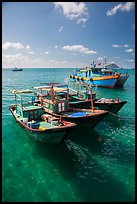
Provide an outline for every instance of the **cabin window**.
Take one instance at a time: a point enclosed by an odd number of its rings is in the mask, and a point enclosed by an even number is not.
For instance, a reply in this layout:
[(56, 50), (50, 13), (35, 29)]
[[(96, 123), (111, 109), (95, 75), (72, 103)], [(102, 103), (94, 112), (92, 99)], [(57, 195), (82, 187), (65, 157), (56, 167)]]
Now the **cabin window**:
[(58, 112), (64, 111), (65, 109), (65, 103), (59, 103), (58, 106)]
[(65, 109), (64, 105), (66, 104), (64, 103), (62, 103), (62, 111), (66, 110)]

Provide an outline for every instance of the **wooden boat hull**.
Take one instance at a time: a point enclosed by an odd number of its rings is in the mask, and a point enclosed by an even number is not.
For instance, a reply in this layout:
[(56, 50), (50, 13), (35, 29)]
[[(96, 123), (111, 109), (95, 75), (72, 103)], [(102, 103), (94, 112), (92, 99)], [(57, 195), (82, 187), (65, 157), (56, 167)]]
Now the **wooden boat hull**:
[(93, 100), (95, 101), (92, 103), (94, 103), (94, 107), (96, 107), (100, 109), (106, 110), (113, 113), (117, 113), (127, 102), (127, 101), (114, 102), (108, 103), (97, 102), (97, 100)]
[[(113, 102), (109, 103), (97, 102), (98, 99), (94, 99), (96, 100), (93, 100), (94, 107), (102, 110), (106, 110), (113, 113), (117, 113), (127, 102), (128, 101)], [(82, 101), (78, 100), (80, 101), (75, 101), (74, 103), (74, 101), (69, 103), (69, 106), (72, 108), (81, 108), (90, 109), (91, 107), (91, 102), (90, 100), (84, 101)]]
[(69, 103), (69, 107), (74, 108), (79, 108), (90, 109), (91, 105), (91, 100), (81, 100), (83, 101), (78, 100), (76, 101), (71, 101), (73, 102), (70, 101)]
[[(86, 127), (85, 126), (91, 129), (92, 128), (94, 128), (104, 117), (108, 115), (108, 111), (102, 110), (95, 110), (93, 114), (89, 114), (89, 111), (90, 113), (92, 112), (90, 108), (90, 110), (89, 109), (85, 109), (71, 108), (70, 114), (68, 115), (69, 112), (64, 112), (56, 114), (57, 113), (48, 113), (56, 117), (60, 117), (61, 116), (63, 120), (67, 120), (67, 121), (76, 123), (78, 126), (79, 127), (84, 127), (82, 126)], [(83, 116), (73, 116), (74, 113), (79, 112), (77, 111), (82, 112), (86, 112), (87, 114)]]
[(19, 68), (17, 69), (12, 69), (12, 71), (23, 71), (23, 68)]
[(94, 77), (90, 78), (88, 77), (84, 77), (72, 75), (69, 77), (76, 81), (77, 79), (77, 81), (81, 81), (90, 85), (90, 84), (94, 86), (102, 87), (107, 88), (114, 88), (116, 85), (118, 81), (118, 79), (120, 75), (110, 76), (106, 76)]
[(49, 143), (53, 143), (60, 144), (65, 138), (67, 134), (72, 128), (76, 127), (77, 126), (73, 123), (67, 126), (68, 127), (64, 126), (61, 126), (56, 128), (44, 129), (46, 130), (33, 129), (29, 127), (21, 120), (19, 118), (14, 112), (15, 108), (15, 105), (11, 106), (9, 106), (9, 110), (10, 110), (15, 120), (28, 134), (33, 140), (43, 142)]
[(120, 76), (116, 85), (117, 86), (124, 86), (124, 85), (126, 82), (129, 76), (130, 75), (122, 75), (124, 76)]

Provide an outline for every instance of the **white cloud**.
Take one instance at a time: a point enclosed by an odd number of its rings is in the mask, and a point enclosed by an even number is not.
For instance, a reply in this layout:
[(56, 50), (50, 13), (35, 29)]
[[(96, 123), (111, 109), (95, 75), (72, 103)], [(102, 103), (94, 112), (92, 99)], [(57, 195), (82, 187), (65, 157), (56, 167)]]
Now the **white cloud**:
[(118, 10), (124, 11), (128, 12), (135, 7), (135, 3), (133, 2), (127, 2), (125, 3), (116, 5), (115, 7), (110, 10), (107, 11), (107, 16), (110, 16), (115, 15)]
[(82, 45), (71, 45), (73, 46), (66, 45), (68, 46), (64, 46), (63, 49), (69, 50), (72, 51), (76, 51), (77, 53), (77, 51), (81, 53), (88, 54), (95, 54), (98, 52), (91, 50), (90, 50)]
[(129, 49), (127, 49), (126, 52), (133, 52), (133, 49), (131, 48)]
[(107, 16), (115, 15), (118, 9), (120, 9), (122, 6), (122, 4), (120, 4), (116, 6), (110, 10), (107, 11)]
[(127, 3), (123, 4), (120, 10), (129, 12), (129, 11), (135, 7), (135, 3), (133, 2), (125, 2)]
[(118, 59), (121, 57), (117, 56), (113, 58)]
[(10, 48), (21, 49), (25, 48), (24, 47), (24, 45), (20, 43), (11, 42), (7, 42), (3, 44), (2, 45), (2, 49), (5, 49), (6, 50)]
[(124, 45), (122, 46), (124, 47), (128, 47), (130, 46), (126, 44)]
[(76, 20), (76, 21), (78, 24), (81, 23), (85, 24), (86, 20), (87, 22), (88, 14), (86, 4), (83, 2), (77, 3), (79, 2), (56, 2), (52, 3), (54, 4), (56, 9), (58, 9), (61, 13), (62, 11), (64, 15), (71, 20)]
[(58, 48), (58, 45), (55, 45), (54, 48)]
[(21, 67), (19, 66), (26, 68), (24, 67), (28, 68), (31, 67), (35, 68), (40, 67), (44, 68), (49, 67), (53, 68), (54, 67), (69, 67), (67, 66), (71, 65), (70, 67), (74, 66), (72, 63), (68, 64), (67, 65), (68, 62), (64, 60), (44, 60), (40, 58), (31, 59), (30, 56), (32, 55), (24, 55), (21, 53), (16, 53), (18, 54), (10, 55), (6, 54), (2, 54), (2, 67), (5, 68), (13, 68), (11, 67), (16, 66)]
[(24, 48), (27, 50), (30, 50), (30, 45), (28, 45)]
[(120, 45), (114, 44), (111, 46), (116, 48), (121, 46)]
[(100, 61), (104, 59), (103, 57), (98, 57), (97, 59)]
[(30, 54), (34, 54), (34, 52), (32, 51), (27, 52)]
[(60, 27), (58, 31), (61, 32), (62, 32), (62, 31), (64, 27), (62, 27), (64, 26)]
[(48, 55), (49, 53), (47, 50), (44, 54)]
[(132, 59), (126, 59), (127, 62), (134, 62), (134, 60)]

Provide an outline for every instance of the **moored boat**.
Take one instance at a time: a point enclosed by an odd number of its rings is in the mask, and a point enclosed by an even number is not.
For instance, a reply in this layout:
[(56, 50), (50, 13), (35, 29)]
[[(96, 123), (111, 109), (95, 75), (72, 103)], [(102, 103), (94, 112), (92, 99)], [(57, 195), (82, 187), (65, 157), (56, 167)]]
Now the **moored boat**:
[(126, 101), (120, 101), (118, 97), (115, 101), (113, 99), (109, 99), (103, 98), (101, 99), (95, 99), (93, 103), (94, 103), (94, 106), (100, 109), (100, 108), (104, 110), (106, 110), (112, 113), (116, 113), (128, 102)]
[[(69, 88), (60, 87), (56, 87), (52, 85), (51, 86), (51, 87), (42, 86), (33, 88), (41, 90), (40, 91), (39, 100), (40, 104), (39, 105), (43, 107), (44, 107), (45, 112), (50, 114), (54, 116), (60, 118), (61, 116), (61, 119), (76, 123), (79, 127), (84, 126), (82, 125), (87, 126), (90, 128), (92, 128), (96, 126), (108, 113), (107, 111), (103, 110), (95, 110), (93, 106), (92, 107), (91, 109), (78, 109), (69, 107)], [(43, 94), (43, 91), (46, 91), (46, 95)], [(91, 102), (92, 104), (92, 99)]]
[[(117, 73), (118, 73), (117, 70), (115, 70), (109, 69), (105, 67), (103, 68), (89, 68), (91, 69), (93, 73), (98, 74), (101, 76), (112, 76)], [(124, 86), (124, 85), (126, 82), (129, 76), (130, 75), (126, 72), (124, 75), (120, 73), (120, 75), (116, 84), (116, 86)]]
[[(13, 93), (15, 94), (15, 105), (13, 105), (9, 106), (9, 110), (10, 110), (17, 123), (28, 133), (30, 137), (36, 141), (39, 141), (49, 143), (54, 143), (58, 144), (62, 142), (65, 138), (67, 134), (67, 132), (71, 130), (72, 128), (76, 127), (76, 124), (64, 120), (60, 121), (60, 119), (56, 117), (54, 117), (50, 115), (44, 114), (44, 109), (36, 104), (32, 103), (24, 103), (22, 99), (23, 98), (19, 96), (20, 91), (15, 91), (14, 89)], [(21, 104), (17, 103), (17, 96), (21, 98)], [(21, 91), (21, 93), (31, 93), (31, 91), (27, 90), (24, 91)]]
[(108, 88), (114, 88), (116, 85), (120, 76), (120, 73), (119, 73), (114, 74), (116, 75), (100, 76), (100, 74), (95, 74), (93, 73), (91, 68), (87, 68), (83, 70), (80, 70), (80, 71), (70, 75), (70, 78), (75, 81), (83, 82), (87, 84), (89, 84), (93, 86), (103, 87)]
[(12, 71), (23, 71), (23, 68), (19, 68), (16, 67), (12, 68)]
[(129, 76), (129, 74), (125, 73), (125, 75), (121, 75), (119, 78), (117, 83), (116, 86), (122, 86), (123, 87), (127, 80)]
[[(116, 113), (128, 102), (124, 100), (122, 102), (118, 97), (116, 100), (104, 98), (99, 99), (95, 98), (93, 100), (93, 104), (95, 108), (100, 109), (106, 110), (112, 113)], [(81, 97), (75, 96), (76, 97), (72, 96), (71, 97), (71, 101), (69, 102), (69, 106), (72, 108), (81, 108), (90, 109), (91, 107), (91, 102), (89, 97), (87, 100), (86, 100), (79, 98)]]

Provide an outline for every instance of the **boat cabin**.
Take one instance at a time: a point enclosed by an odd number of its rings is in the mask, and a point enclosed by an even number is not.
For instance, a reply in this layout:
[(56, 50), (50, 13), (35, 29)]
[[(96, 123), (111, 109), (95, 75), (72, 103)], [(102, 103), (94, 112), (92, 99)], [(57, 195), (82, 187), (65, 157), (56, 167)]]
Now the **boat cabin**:
[[(34, 104), (33, 100), (29, 101), (25, 102), (25, 100), (23, 102), (23, 97), (19, 95), (25, 93), (24, 98), (24, 100), (26, 95), (26, 94), (31, 93), (35, 94), (30, 98), (33, 99), (34, 99), (35, 95), (36, 94), (32, 91), (32, 92), (28, 90), (25, 90), (23, 91), (12, 92), (15, 94), (15, 110), (19, 117), (23, 118), (27, 118), (28, 121), (32, 120), (36, 120), (41, 119), (41, 115), (44, 113), (44, 109), (43, 108), (38, 106)], [(30, 95), (28, 96), (30, 97)]]
[[(65, 111), (67, 111), (69, 108), (69, 90), (67, 85), (62, 86), (58, 86), (50, 85), (52, 86), (47, 86), (33, 87), (34, 89), (38, 89), (40, 92), (39, 96), (38, 94), (40, 105), (42, 107), (44, 107), (45, 111), (51, 113), (59, 113)], [(45, 95), (44, 93), (45, 91)]]

